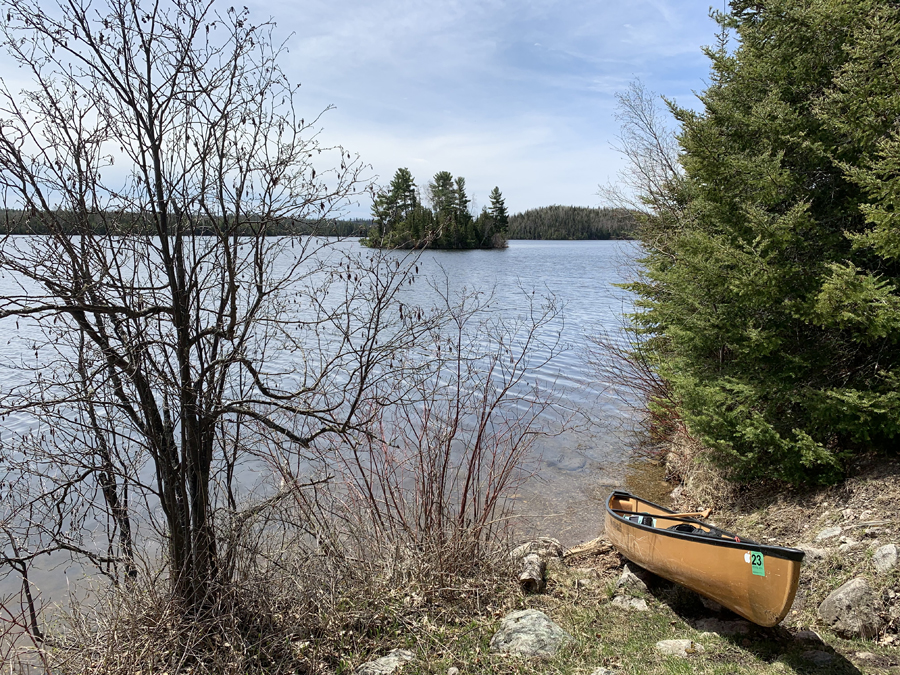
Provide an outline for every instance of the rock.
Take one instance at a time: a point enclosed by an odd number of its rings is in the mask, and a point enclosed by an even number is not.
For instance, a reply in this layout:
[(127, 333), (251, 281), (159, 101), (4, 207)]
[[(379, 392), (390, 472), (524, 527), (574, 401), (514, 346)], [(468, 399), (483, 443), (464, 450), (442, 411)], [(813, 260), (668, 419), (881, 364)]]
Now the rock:
[(702, 653), (706, 650), (700, 644), (688, 639), (673, 639), (660, 641), (656, 643), (656, 648), (660, 653), (668, 655), (673, 655), (685, 657), (695, 653)]
[(856, 652), (854, 656), (858, 659), (863, 661), (874, 660), (878, 658), (876, 654), (869, 652)]
[(803, 610), (806, 606), (807, 594), (804, 588), (798, 588), (796, 593), (791, 607), (791, 611), (795, 612)]
[(859, 637), (870, 638), (877, 634), (882, 625), (875, 603), (875, 599), (866, 580), (860, 577), (846, 583), (834, 591), (823, 601), (818, 610), (819, 617), (834, 629), (836, 633), (847, 638)]
[(572, 640), (571, 636), (542, 612), (532, 609), (515, 611), (504, 618), (497, 633), (490, 639), (491, 652), (517, 655), (527, 657), (552, 657), (560, 646)]
[(647, 592), (648, 589), (646, 583), (635, 572), (635, 568), (631, 567), (630, 565), (626, 564), (620, 577), (616, 584), (616, 588), (630, 592)]
[(842, 532), (842, 528), (838, 526), (833, 526), (835, 527), (830, 527), (823, 530), (816, 536), (815, 541), (822, 541), (836, 537)]
[(718, 613), (722, 612), (724, 608), (721, 604), (704, 596), (700, 595), (700, 599), (702, 604), (707, 610)]
[(900, 556), (897, 545), (893, 544), (887, 544), (877, 549), (874, 554), (872, 560), (876, 570), (880, 573), (885, 573), (897, 567)]
[(794, 638), (797, 640), (808, 641), (813, 641), (820, 642), (821, 638), (816, 632), (809, 630), (802, 630), (795, 634)]
[(707, 618), (697, 621), (694, 628), (699, 631), (706, 631), (720, 635), (727, 635), (746, 634), (750, 632), (751, 626), (749, 622), (744, 620), (722, 620), (714, 618)]
[(576, 576), (574, 583), (575, 588), (592, 588), (596, 586), (599, 580), (599, 575), (596, 569), (592, 568), (577, 568), (573, 571)]
[(534, 553), (543, 559), (550, 558), (561, 558), (564, 553), (564, 549), (558, 540), (547, 537), (542, 537), (537, 539), (527, 542), (517, 547), (511, 551), (510, 556), (515, 559), (522, 558)]
[(806, 562), (814, 562), (823, 559), (827, 556), (828, 552), (826, 549), (818, 548), (808, 544), (800, 544), (795, 547), (800, 550), (804, 551)]
[(810, 650), (802, 652), (801, 657), (805, 660), (815, 665), (821, 666), (829, 664), (834, 660), (834, 656), (830, 653), (818, 650)]
[(683, 486), (678, 485), (670, 494), (670, 496), (673, 501), (676, 501), (681, 498), (683, 491)]
[(843, 543), (837, 549), (842, 553), (846, 553), (850, 551), (855, 548), (858, 543), (855, 539), (842, 537), (841, 539)]
[(611, 604), (627, 609), (630, 609), (638, 611), (649, 611), (649, 607), (646, 601), (641, 598), (635, 598), (618, 595), (611, 600)]
[(393, 673), (405, 663), (413, 661), (415, 657), (414, 653), (401, 649), (394, 649), (384, 657), (363, 664), (356, 669), (356, 675), (388, 675)]
[(618, 675), (617, 671), (612, 670), (604, 667), (600, 667), (592, 671), (590, 675)]

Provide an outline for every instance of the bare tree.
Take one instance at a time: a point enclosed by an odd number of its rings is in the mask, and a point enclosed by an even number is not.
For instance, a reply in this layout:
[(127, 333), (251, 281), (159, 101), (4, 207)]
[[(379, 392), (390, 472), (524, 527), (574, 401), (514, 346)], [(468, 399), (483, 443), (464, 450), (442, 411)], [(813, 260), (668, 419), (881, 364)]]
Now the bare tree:
[(661, 99), (654, 93), (648, 90), (640, 80), (633, 80), (627, 90), (616, 94), (617, 102), (616, 119), (620, 124), (620, 131), (615, 149), (622, 154), (626, 162), (618, 177), (618, 185), (601, 186), (599, 194), (612, 206), (634, 210), (659, 216), (679, 208), (674, 196), (683, 172), (679, 163), (680, 151), (675, 133), (667, 122), (666, 110), (660, 104)]
[[(371, 417), (400, 394), (387, 380), (402, 382), (399, 353), (413, 345), (429, 321), (408, 321), (394, 300), (415, 271), (387, 251), (355, 256), (316, 238), (266, 237), (268, 230), (294, 221), (321, 222), (364, 188), (359, 161), (341, 148), (321, 148), (312, 121), (298, 117), (294, 88), (281, 71), (270, 24), (253, 25), (246, 10), (218, 12), (205, 0), (181, 0), (139, 4), (134, 0), (110, 0), (101, 6), (78, 0), (63, 0), (55, 7), (29, 1), (3, 2), (2, 43), (35, 84), (28, 92), (0, 88), (0, 180), (8, 233), (0, 241), (0, 270), (19, 287), (0, 296), (0, 316), (22, 328), (35, 360), (18, 364), (24, 374), (1, 393), (0, 415), (11, 416), (27, 431), (4, 439), (0, 460), (7, 475), (6, 490), (19, 496), (4, 505), (3, 526), (14, 548), (4, 548), (7, 563), (21, 566), (52, 550), (66, 550), (86, 557), (114, 578), (134, 576), (135, 512), (159, 512), (173, 597), (194, 613), (206, 608), (230, 569), (215, 531), (215, 511), (237, 509), (235, 473), (259, 443), (275, 440), (297, 455), (322, 437), (369, 433)], [(333, 168), (317, 172), (312, 164), (330, 156)], [(105, 547), (89, 532), (104, 531)]]

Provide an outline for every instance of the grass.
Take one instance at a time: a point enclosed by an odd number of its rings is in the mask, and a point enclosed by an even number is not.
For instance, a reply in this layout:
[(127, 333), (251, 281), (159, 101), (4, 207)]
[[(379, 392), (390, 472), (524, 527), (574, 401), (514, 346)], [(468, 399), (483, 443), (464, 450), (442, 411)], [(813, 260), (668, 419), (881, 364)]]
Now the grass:
[[(729, 506), (721, 503), (713, 519), (720, 525), (759, 540), (774, 540), (787, 545), (813, 541), (824, 527), (841, 525), (859, 541), (842, 553), (833, 541), (825, 558), (803, 564), (799, 600), (782, 625), (770, 630), (750, 625), (746, 633), (726, 636), (706, 631), (701, 619), (737, 620), (734, 615), (710, 613), (696, 594), (662, 580), (650, 579), (648, 591), (635, 593), (649, 604), (645, 613), (613, 605), (624, 560), (608, 546), (549, 562), (546, 592), (525, 596), (515, 582), (516, 569), (505, 554), (460, 568), (455, 573), (429, 574), (421, 552), (415, 560), (385, 559), (327, 569), (322, 559), (278, 559), (280, 574), (270, 566), (257, 569), (223, 604), (215, 619), (205, 626), (180, 616), (153, 585), (112, 595), (106, 608), (70, 616), (64, 648), (48, 651), (53, 673), (74, 673), (163, 675), (229, 673), (350, 675), (362, 664), (400, 647), (416, 653), (416, 660), (403, 666), (402, 675), (424, 674), (445, 675), (452, 666), (465, 674), (520, 675), (534, 672), (563, 675), (589, 675), (602, 666), (622, 675), (667, 675), (700, 673), (714, 675), (900, 673), (900, 618), (887, 617), (885, 631), (874, 640), (846, 640), (832, 633), (818, 619), (816, 609), (827, 594), (852, 578), (864, 576), (880, 597), (899, 596), (892, 602), (900, 609), (900, 570), (877, 575), (870, 559), (878, 544), (900, 540), (900, 466), (882, 461), (860, 467), (856, 476), (841, 486), (805, 492), (759, 490), (757, 497), (745, 492)], [(572, 636), (572, 642), (550, 659), (537, 661), (490, 653), (490, 641), (505, 615), (522, 608), (540, 609)], [(684, 658), (658, 653), (657, 641), (688, 638), (704, 648)], [(876, 530), (858, 525), (867, 519), (887, 522)], [(815, 631), (821, 639), (798, 639), (802, 630)], [(698, 506), (688, 492), (679, 508)], [(814, 660), (824, 652), (832, 658), (825, 665)]]

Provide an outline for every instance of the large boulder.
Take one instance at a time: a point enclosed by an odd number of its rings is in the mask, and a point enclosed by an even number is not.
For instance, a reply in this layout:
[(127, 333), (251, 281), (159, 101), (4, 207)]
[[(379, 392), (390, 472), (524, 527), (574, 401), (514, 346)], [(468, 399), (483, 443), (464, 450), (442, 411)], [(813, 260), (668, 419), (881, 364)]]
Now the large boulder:
[(838, 634), (847, 638), (870, 638), (876, 636), (882, 625), (882, 621), (878, 614), (877, 601), (866, 580), (860, 577), (846, 583), (834, 591), (823, 601), (818, 610), (819, 617), (829, 625)]
[(490, 639), (491, 652), (517, 655), (527, 657), (552, 657), (562, 645), (572, 640), (571, 636), (542, 612), (534, 609), (515, 611), (504, 618), (497, 633)]

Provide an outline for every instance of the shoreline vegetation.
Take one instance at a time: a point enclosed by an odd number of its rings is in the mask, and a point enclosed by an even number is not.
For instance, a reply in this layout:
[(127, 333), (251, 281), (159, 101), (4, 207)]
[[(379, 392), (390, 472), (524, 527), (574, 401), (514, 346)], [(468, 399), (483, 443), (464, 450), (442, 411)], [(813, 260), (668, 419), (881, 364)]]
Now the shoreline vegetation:
[[(598, 675), (900, 673), (900, 476), (896, 440), (900, 434), (900, 254), (897, 218), (900, 6), (868, 0), (809, 3), (732, 0), (718, 46), (706, 50), (713, 71), (699, 111), (668, 104), (680, 129), (668, 133), (654, 99), (638, 83), (620, 97), (623, 151), (632, 164), (623, 208), (640, 212), (638, 236), (646, 251), (628, 345), (597, 339), (598, 380), (629, 386), (642, 404), (646, 456), (667, 466), (679, 510), (714, 507), (714, 523), (757, 540), (805, 547), (801, 591), (783, 625), (757, 628), (629, 565), (600, 538), (567, 552), (549, 537), (512, 548), (509, 507), (530, 445), (557, 404), (552, 392), (518, 388), (532, 379), (531, 348), (549, 360), (562, 349), (551, 328), (561, 309), (551, 299), (528, 295), (524, 320), (499, 317), (479, 294), (439, 297), (432, 309), (407, 306), (405, 288), (420, 278), (414, 251), (399, 257), (394, 248), (503, 248), (512, 227), (501, 192), (474, 218), (463, 179), (443, 170), (429, 183), (427, 208), (406, 168), (375, 198), (367, 252), (320, 255), (329, 242), (266, 238), (267, 233), (327, 219), (368, 190), (361, 161), (341, 147), (320, 148), (313, 120), (299, 119), (270, 24), (254, 24), (247, 9), (217, 12), (198, 0), (149, 6), (62, 4), (52, 12), (28, 3), (5, 2), (4, 45), (32, 86), (23, 97), (0, 87), (5, 208), (48, 236), (28, 241), (0, 237), (0, 272), (39, 287), (40, 296), (18, 289), (0, 298), (0, 319), (29, 321), (38, 331), (16, 384), (0, 396), (0, 415), (30, 421), (0, 440), (2, 569), (22, 590), (0, 600), (0, 662), (14, 674), (372, 675), (393, 670), (378, 659), (392, 655), (404, 675), (461, 673)], [(44, 609), (29, 576), (36, 562), (62, 551), (80, 560), (99, 589), (95, 602)], [(498, 633), (528, 616), (545, 626), (537, 653)], [(242, 493), (236, 472), (255, 461), (266, 467), (268, 492)], [(104, 183), (114, 158), (132, 180)], [(523, 555), (530, 563), (530, 593), (517, 582)], [(301, 321), (284, 310), (301, 303), (310, 312)], [(286, 377), (288, 356), (301, 364)]]
[(388, 188), (379, 191), (374, 197), (372, 209), (373, 222), (368, 235), (361, 243), (366, 246), (375, 248), (461, 250), (468, 249), (506, 249), (509, 217), (500, 189), (495, 187), (490, 194), (490, 207), (484, 206), (476, 218), (470, 211), (471, 201), (467, 194), (465, 177), (455, 177), (449, 171), (438, 171), (424, 190), (430, 207), (426, 205), (411, 173), (407, 168), (400, 168), (396, 172)]
[[(638, 225), (635, 213), (624, 209), (581, 207), (553, 205), (529, 210), (508, 216), (507, 240), (586, 240), (635, 239)], [(96, 235), (122, 235), (153, 234), (153, 225), (149, 222), (141, 223), (141, 217), (133, 213), (108, 213), (103, 216), (94, 215), (86, 225), (75, 220), (72, 213), (58, 212), (54, 223), (30, 217), (22, 211), (7, 210), (2, 217), (2, 233), (6, 235), (48, 235), (54, 227), (65, 234), (76, 235), (86, 232)], [(331, 218), (302, 220), (286, 219), (277, 223), (265, 222), (265, 236), (310, 236), (367, 238), (372, 233), (375, 221), (370, 218)], [(251, 216), (236, 230), (239, 236), (255, 236), (264, 222)], [(217, 228), (200, 218), (193, 231), (199, 236), (214, 236)]]

